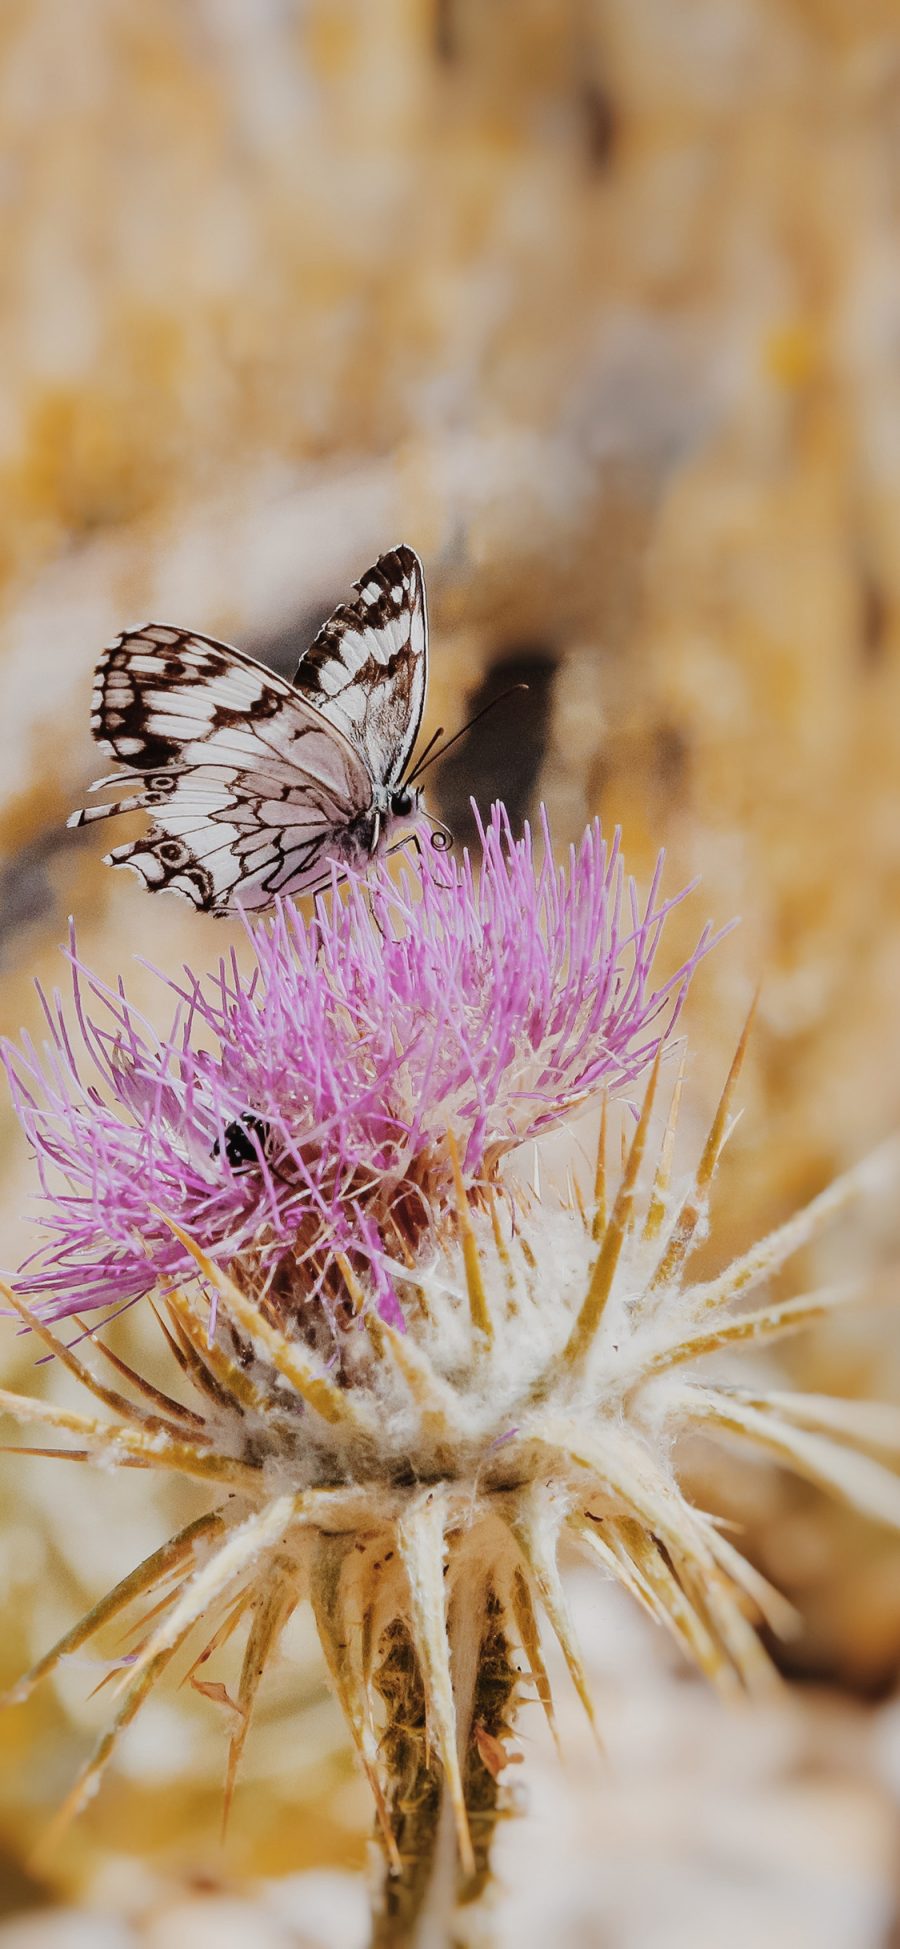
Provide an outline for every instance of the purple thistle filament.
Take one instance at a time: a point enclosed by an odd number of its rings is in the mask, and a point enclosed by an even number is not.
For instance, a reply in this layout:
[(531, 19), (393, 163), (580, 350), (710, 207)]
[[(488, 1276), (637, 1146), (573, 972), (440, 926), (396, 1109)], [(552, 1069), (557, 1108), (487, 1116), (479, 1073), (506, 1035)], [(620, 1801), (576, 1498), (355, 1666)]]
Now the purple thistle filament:
[(176, 1005), (169, 1034), (160, 1038), (118, 988), (111, 991), (82, 968), (72, 949), (72, 1006), (41, 996), (49, 1034), (41, 1052), (26, 1038), (3, 1052), (14, 1102), (39, 1164), (43, 1242), (21, 1271), (20, 1286), (50, 1316), (127, 1304), (163, 1281), (191, 1276), (192, 1262), (165, 1222), (171, 1217), (223, 1266), (248, 1251), (272, 1268), (282, 1255), (353, 1250), (370, 1267), (373, 1302), (390, 1319), (398, 1306), (380, 1256), (381, 1215), (412, 1186), (422, 1202), (423, 1161), (443, 1156), (447, 1130), (454, 1131), (469, 1183), (495, 1171), (504, 1154), (554, 1125), (603, 1087), (622, 1093), (634, 1085), (674, 1027), (692, 972), (712, 943), (708, 927), (678, 972), (654, 987), (651, 971), (667, 915), (684, 896), (660, 900), (661, 858), (644, 903), (624, 875), (617, 834), (608, 847), (595, 821), (562, 867), (554, 865), (545, 816), (538, 858), (528, 829), (515, 840), (502, 808), (495, 808), (482, 838), (481, 868), (426, 854), (394, 880), (382, 865), (319, 900), (311, 921), (285, 903), (268, 920), (246, 925), (255, 965), (245, 976), (234, 954), (210, 978), (160, 979)]

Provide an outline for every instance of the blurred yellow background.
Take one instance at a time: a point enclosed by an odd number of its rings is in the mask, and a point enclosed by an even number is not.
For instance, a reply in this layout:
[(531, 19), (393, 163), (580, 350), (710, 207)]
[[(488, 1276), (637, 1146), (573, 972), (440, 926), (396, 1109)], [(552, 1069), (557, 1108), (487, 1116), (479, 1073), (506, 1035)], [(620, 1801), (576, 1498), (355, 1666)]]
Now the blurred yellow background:
[[(0, 851), (1, 1027), (40, 1026), (30, 977), (62, 982), (58, 945), (74, 912), (84, 959), (110, 975), (140, 951), (170, 969), (218, 956), (229, 931), (102, 869), (96, 837), (64, 830), (96, 765), (88, 728), (91, 669), (113, 632), (150, 614), (233, 639), (287, 673), (325, 615), (379, 551), (404, 538), (425, 558), (434, 644), (428, 728), (450, 726), (514, 679), (530, 682), (432, 776), (432, 801), (465, 839), (468, 795), (506, 798), (517, 819), (546, 799), (560, 846), (599, 810), (643, 879), (665, 843), (670, 889), (698, 873), (704, 882), (673, 932), (740, 914), (743, 924), (699, 975), (691, 1009), (691, 1104), (707, 1112), (759, 977), (763, 1000), (743, 1092), (746, 1114), (722, 1173), (713, 1246), (717, 1257), (774, 1223), (900, 1122), (900, 18), (889, 0), (370, 0), (8, 0), (0, 12)], [(900, 1548), (796, 1486), (720, 1464), (704, 1489), (745, 1526), (753, 1556), (804, 1609), (808, 1632), (786, 1657), (809, 1681), (776, 1711), (730, 1725), (617, 1605), (583, 1623), (608, 1701), (623, 1797), (580, 1762), (564, 1784), (536, 1738), (534, 1838), (585, 1893), (575, 1941), (640, 1948), (766, 1943), (875, 1949), (900, 1928), (898, 1873)], [(32, 1711), (0, 1720), (0, 1899), (9, 1915), (0, 1945), (80, 1942), (78, 1917), (43, 1913), (54, 1895), (82, 1907), (97, 1943), (200, 1944), (363, 1941), (356, 1881), (303, 1881), (291, 1899), (245, 1892), (260, 1877), (362, 1867), (368, 1814), (303, 1624), (264, 1708), (224, 1855), (217, 1840), (222, 1730), (208, 1701), (155, 1700), (83, 1827), (38, 1868), (23, 1865), (104, 1709), (84, 1704), (93, 1674), (75, 1668)], [(166, 1530), (176, 1492), (6, 1461), (0, 1551), (9, 1598), (1, 1662), (9, 1678)], [(811, 1387), (900, 1397), (896, 1214), (861, 1219), (808, 1270), (854, 1272), (876, 1304), (783, 1356)], [(3, 1265), (28, 1250), (30, 1166), (4, 1107)], [(527, 1904), (528, 1828), (510, 1846), (507, 1941), (547, 1940)], [(663, 1924), (640, 1881), (595, 1859), (600, 1824), (657, 1879)], [(3, 1368), (21, 1384), (34, 1356), (7, 1328)], [(617, 1674), (647, 1705), (632, 1724), (618, 1697)], [(136, 969), (132, 992), (153, 1008), (153, 981)], [(757, 1905), (734, 1923), (747, 1876)]]

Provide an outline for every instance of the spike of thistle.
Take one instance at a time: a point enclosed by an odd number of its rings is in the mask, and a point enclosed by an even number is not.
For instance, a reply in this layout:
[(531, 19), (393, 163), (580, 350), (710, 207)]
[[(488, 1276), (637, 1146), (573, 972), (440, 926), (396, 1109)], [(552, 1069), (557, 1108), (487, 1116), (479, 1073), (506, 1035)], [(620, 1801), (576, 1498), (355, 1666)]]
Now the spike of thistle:
[(742, 1590), (751, 1601), (756, 1612), (776, 1636), (784, 1640), (796, 1639), (802, 1629), (802, 1619), (796, 1609), (749, 1563), (712, 1522), (706, 1526), (710, 1550), (720, 1568), (736, 1589)]
[(651, 1241), (659, 1235), (665, 1220), (667, 1208), (667, 1196), (671, 1179), (679, 1114), (687, 1061), (686, 1047), (682, 1052), (672, 1094), (668, 1118), (660, 1150), (642, 1235), (643, 1241)]
[(447, 1785), (464, 1873), (472, 1875), (475, 1866), (457, 1749), (457, 1731), (444, 1593), (444, 1517), (441, 1497), (430, 1489), (412, 1503), (397, 1526), (397, 1544), (409, 1583), (411, 1631), (422, 1674), (429, 1719), (436, 1741)]
[(612, 1526), (616, 1546), (630, 1566), (646, 1607), (653, 1618), (667, 1627), (680, 1645), (704, 1674), (730, 1698), (735, 1691), (735, 1675), (722, 1647), (689, 1597), (652, 1536), (639, 1524), (627, 1520)]
[(701, 1569), (696, 1553), (673, 1550), (670, 1554), (674, 1571), (707, 1628), (719, 1641), (744, 1689), (750, 1694), (771, 1694), (780, 1683), (779, 1674), (751, 1623), (747, 1620), (740, 1589), (720, 1574), (712, 1550), (706, 1565)]
[(343, 1536), (320, 1536), (314, 1540), (310, 1571), (310, 1595), (320, 1640), (335, 1693), (345, 1717), (370, 1787), (391, 1872), (399, 1874), (401, 1864), (378, 1771), (374, 1737), (361, 1674), (354, 1668), (343, 1584), (347, 1560), (356, 1550), (356, 1539), (352, 1534)]
[(206, 1480), (229, 1483), (235, 1487), (255, 1488), (257, 1472), (236, 1458), (201, 1448), (187, 1441), (171, 1439), (164, 1434), (122, 1424), (109, 1424), (40, 1399), (0, 1389), (0, 1411), (23, 1423), (40, 1422), (80, 1436), (88, 1442), (91, 1453), (103, 1459), (117, 1450), (126, 1458), (153, 1466), (165, 1467)]
[[(132, 1676), (137, 1677), (144, 1667), (150, 1665), (167, 1646), (181, 1641), (186, 1633), (230, 1587), (259, 1561), (274, 1544), (280, 1543), (291, 1524), (300, 1513), (301, 1498), (283, 1494), (230, 1530), (222, 1543), (186, 1583), (175, 1605), (147, 1641), (136, 1662)], [(125, 1689), (126, 1680), (121, 1680), (118, 1689)]]
[[(222, 1621), (202, 1646), (182, 1677), (181, 1686), (190, 1685), (195, 1689), (202, 1689), (204, 1681), (198, 1680), (197, 1675), (221, 1647), (229, 1642), (249, 1611), (253, 1610), (257, 1593), (252, 1584), (242, 1590), (234, 1600), (230, 1602)], [(133, 1647), (138, 1652), (146, 1641), (145, 1626), (158, 1614), (159, 1606), (144, 1614), (134, 1635), (141, 1641)], [(236, 1713), (239, 1709), (235, 1702), (229, 1699), (228, 1703)], [(227, 1797), (227, 1775), (225, 1785)]]
[(609, 1092), (604, 1091), (601, 1103), (601, 1112), (597, 1146), (594, 1185), (594, 1205), (592, 1225), (592, 1237), (598, 1245), (602, 1240), (607, 1225), (607, 1169)]
[(112, 1722), (100, 1739), (91, 1758), (83, 1768), (41, 1842), (40, 1854), (49, 1858), (54, 1852), (63, 1832), (82, 1811), (96, 1792), (122, 1735), (136, 1717), (147, 1697), (179, 1650), (191, 1627), (188, 1623), (173, 1641), (160, 1647), (152, 1659), (146, 1660), (128, 1684)]
[(518, 1566), (513, 1577), (510, 1599), (514, 1619), (522, 1641), (522, 1648), (528, 1662), (528, 1671), (534, 1682), (537, 1696), (544, 1711), (555, 1745), (559, 1751), (559, 1735), (553, 1706), (552, 1691), (546, 1666), (541, 1651), (540, 1635), (528, 1578)]
[(809, 1243), (839, 1214), (862, 1195), (885, 1189), (895, 1182), (900, 1161), (900, 1140), (891, 1139), (858, 1165), (844, 1173), (793, 1217), (739, 1257), (717, 1278), (696, 1286), (693, 1309), (698, 1317), (728, 1304), (777, 1272), (796, 1252)]
[(468, 1207), (456, 1139), (452, 1131), (448, 1131), (446, 1141), (452, 1169), (456, 1206), (456, 1214), (460, 1233), (472, 1324), (476, 1332), (489, 1342), (493, 1332), (477, 1242)]
[(63, 1659), (78, 1651), (89, 1639), (122, 1614), (137, 1599), (155, 1589), (186, 1562), (193, 1563), (199, 1543), (210, 1541), (223, 1532), (224, 1522), (219, 1512), (211, 1512), (193, 1520), (143, 1561), (102, 1598), (41, 1657), (26, 1675), (12, 1687), (0, 1704), (23, 1703), (39, 1683), (53, 1672)]
[(251, 1600), (252, 1620), (246, 1643), (237, 1696), (238, 1722), (230, 1740), (223, 1797), (222, 1822), (223, 1836), (228, 1823), (240, 1760), (249, 1730), (258, 1689), (271, 1656), (298, 1600), (296, 1565), (290, 1557), (276, 1556), (272, 1562), (265, 1582), (258, 1585)]
[[(271, 1400), (228, 1350), (219, 1345), (209, 1332), (208, 1306), (204, 1320), (200, 1298), (181, 1289), (169, 1288), (165, 1302), (176, 1343), (181, 1351), (185, 1368), (202, 1392), (217, 1406), (238, 1406), (250, 1414), (271, 1412)], [(164, 1322), (160, 1318), (160, 1326), (172, 1343)]]
[(808, 1433), (770, 1410), (766, 1402), (734, 1390), (719, 1390), (690, 1383), (681, 1390), (681, 1405), (687, 1419), (696, 1424), (706, 1420), (725, 1431), (742, 1436), (788, 1462), (797, 1473), (826, 1488), (866, 1515), (900, 1529), (900, 1482), (885, 1467), (816, 1433)]
[(260, 1344), (283, 1377), (314, 1412), (327, 1422), (357, 1422), (362, 1412), (360, 1403), (351, 1395), (343, 1395), (326, 1374), (291, 1340), (269, 1321), (249, 1296), (243, 1292), (173, 1220), (166, 1220), (204, 1277), (218, 1294), (231, 1316), (251, 1340)]
[(654, 1101), (662, 1050), (657, 1053), (646, 1090), (641, 1112), (623, 1169), (619, 1188), (592, 1273), (587, 1293), (563, 1355), (564, 1363), (571, 1368), (579, 1368), (583, 1363), (595, 1336), (609, 1297), (623, 1246), (631, 1228), (636, 1185), (643, 1158)]
[(336, 1253), (335, 1261), (351, 1300), (354, 1312), (363, 1322), (377, 1357), (383, 1357), (385, 1337), (382, 1322), (367, 1302), (367, 1297), (345, 1253)]
[(812, 1430), (845, 1438), (862, 1449), (876, 1448), (900, 1457), (900, 1406), (893, 1402), (861, 1401), (820, 1395), (768, 1390), (765, 1397), (767, 1409), (790, 1421)]
[[(152, 1427), (166, 1427), (172, 1433), (172, 1423), (164, 1422), (158, 1415), (150, 1416), (140, 1406), (117, 1391), (104, 1385), (45, 1322), (41, 1320), (18, 1294), (0, 1279), (0, 1293), (18, 1313), (23, 1322), (87, 1391), (91, 1393), (109, 1409), (137, 1426)], [(173, 1431), (180, 1436), (184, 1429), (177, 1427)]]
[(777, 1337), (799, 1331), (827, 1317), (830, 1312), (847, 1304), (853, 1289), (846, 1285), (820, 1289), (773, 1303), (755, 1312), (733, 1316), (724, 1314), (706, 1329), (692, 1330), (675, 1339), (671, 1345), (662, 1347), (650, 1363), (653, 1371), (660, 1372), (696, 1360), (730, 1345), (746, 1342), (766, 1342)]
[(521, 1551), (531, 1580), (560, 1645), (572, 1680), (598, 1745), (602, 1745), (581, 1655), (558, 1569), (557, 1559), (559, 1539), (568, 1511), (541, 1483), (533, 1483), (513, 1497), (507, 1521)]
[(177, 1421), (182, 1421), (192, 1428), (203, 1427), (203, 1417), (196, 1411), (156, 1386), (125, 1361), (99, 1337), (97, 1330), (75, 1313), (73, 1319), (81, 1334), (102, 1357), (134, 1390), (149, 1400), (166, 1416)]
[(713, 1177), (728, 1134), (730, 1111), (744, 1062), (759, 998), (758, 990), (748, 1014), (690, 1190), (683, 1202), (669, 1240), (650, 1285), (651, 1294), (664, 1289), (678, 1273), (690, 1249), (698, 1225), (706, 1210)]

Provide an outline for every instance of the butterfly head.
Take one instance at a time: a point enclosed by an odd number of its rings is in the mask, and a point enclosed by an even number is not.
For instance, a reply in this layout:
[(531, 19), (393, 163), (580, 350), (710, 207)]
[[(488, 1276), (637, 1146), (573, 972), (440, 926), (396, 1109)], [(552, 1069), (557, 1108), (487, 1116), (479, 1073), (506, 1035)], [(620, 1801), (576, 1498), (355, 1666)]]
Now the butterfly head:
[[(452, 833), (424, 807), (422, 790), (408, 783), (391, 788), (388, 793), (388, 828), (395, 822), (418, 827), (424, 823), (431, 827), (430, 840), (435, 850), (446, 851), (452, 844)], [(414, 832), (413, 837), (418, 846), (418, 840)]]
[(416, 787), (402, 784), (392, 789), (390, 796), (390, 811), (393, 818), (405, 821), (417, 821), (422, 809), (422, 794)]

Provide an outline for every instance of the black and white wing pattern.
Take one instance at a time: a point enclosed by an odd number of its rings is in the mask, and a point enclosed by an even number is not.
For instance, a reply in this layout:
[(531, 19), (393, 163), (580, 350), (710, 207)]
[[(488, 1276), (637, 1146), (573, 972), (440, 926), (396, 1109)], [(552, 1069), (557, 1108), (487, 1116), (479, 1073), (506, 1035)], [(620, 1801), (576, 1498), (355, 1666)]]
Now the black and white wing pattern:
[(295, 679), (296, 689), (361, 751), (374, 782), (391, 788), (403, 777), (419, 732), (427, 683), (427, 623), (424, 578), (421, 562), (412, 547), (401, 545), (385, 553), (354, 587), (355, 600), (339, 607), (327, 621), (300, 662)]
[(354, 855), (347, 837), (371, 825), (373, 782), (361, 752), (296, 689), (242, 653), (209, 637), (166, 625), (152, 624), (122, 633), (97, 665), (91, 725), (97, 740), (134, 771), (98, 781), (94, 789), (135, 785), (140, 789), (73, 814), (68, 824), (77, 826), (122, 812), (150, 810), (155, 820), (145, 838), (116, 848), (106, 857), (109, 864), (132, 867), (150, 890), (171, 889), (211, 914), (266, 906), (280, 893), (300, 893), (327, 877), (330, 858)]

